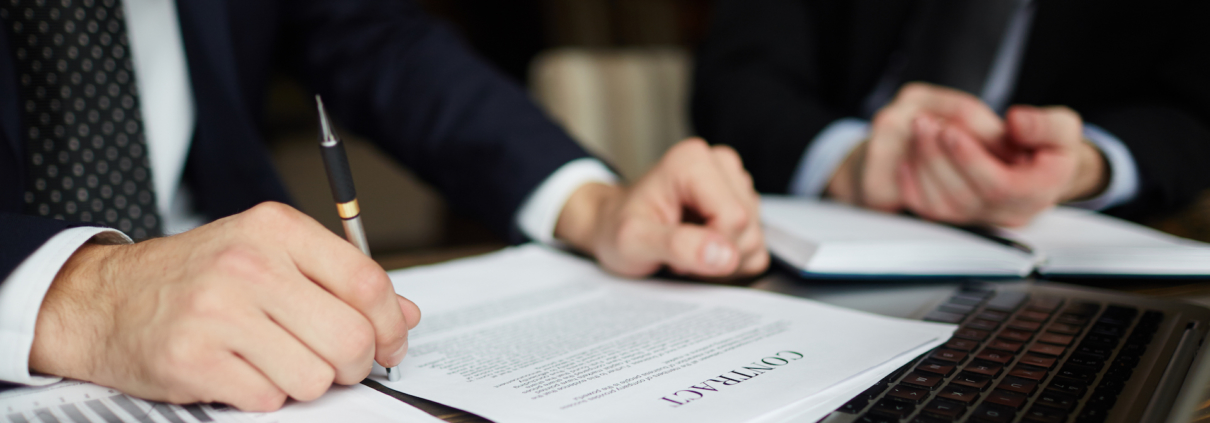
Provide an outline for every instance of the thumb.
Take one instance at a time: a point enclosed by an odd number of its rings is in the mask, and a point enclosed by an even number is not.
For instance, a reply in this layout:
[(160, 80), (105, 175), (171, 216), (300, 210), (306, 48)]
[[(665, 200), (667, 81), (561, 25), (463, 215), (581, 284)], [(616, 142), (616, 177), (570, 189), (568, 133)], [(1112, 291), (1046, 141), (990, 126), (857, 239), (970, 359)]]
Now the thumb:
[(1029, 106), (1014, 106), (1008, 111), (1006, 120), (1011, 137), (1016, 143), (1024, 147), (1033, 148), (1063, 147), (1073, 145), (1081, 139), (1082, 125), (1082, 120), (1076, 112), (1066, 107), (1052, 107), (1040, 108)]
[(663, 232), (664, 242), (658, 244), (664, 246), (665, 250), (657, 253), (668, 266), (678, 273), (710, 277), (725, 276), (733, 274), (738, 267), (740, 258), (736, 246), (720, 233), (702, 226), (683, 223), (664, 227)]

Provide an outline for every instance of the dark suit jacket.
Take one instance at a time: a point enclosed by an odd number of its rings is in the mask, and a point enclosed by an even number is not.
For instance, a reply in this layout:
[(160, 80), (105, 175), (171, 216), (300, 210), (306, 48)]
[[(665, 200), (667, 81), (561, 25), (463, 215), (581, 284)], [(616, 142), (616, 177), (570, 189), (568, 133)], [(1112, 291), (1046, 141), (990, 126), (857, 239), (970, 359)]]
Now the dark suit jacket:
[[(267, 200), (290, 201), (273, 167), (259, 127), (269, 75), (276, 68), (292, 73), (320, 95), (338, 122), (369, 138), (442, 192), (454, 207), (474, 215), (515, 241), (522, 239), (513, 216), (529, 193), (562, 164), (588, 155), (530, 101), (525, 93), (468, 51), (450, 29), (430, 19), (412, 0), (181, 0), (177, 4), (196, 105), (197, 123), (184, 175), (202, 211), (212, 219), (234, 214)], [(19, 93), (6, 31), (0, 31), (0, 281), (47, 239), (72, 224), (20, 215), (27, 176)]]
[[(1139, 220), (1179, 209), (1210, 185), (1210, 40), (1210, 26), (1203, 21), (1210, 13), (1210, 1), (1161, 0), (1145, 3), (1114, 0), (1036, 0), (1037, 7), (1011, 104), (1066, 105), (1118, 137), (1129, 147), (1139, 167), (1141, 183), (1137, 199), (1107, 212), (1124, 218)], [(712, 142), (732, 145), (739, 151), (761, 192), (784, 193), (810, 141), (829, 123), (841, 117), (859, 116), (862, 104), (884, 72), (893, 53), (898, 50), (910, 15), (927, 0), (718, 0), (712, 30), (699, 52), (692, 112), (698, 132)]]

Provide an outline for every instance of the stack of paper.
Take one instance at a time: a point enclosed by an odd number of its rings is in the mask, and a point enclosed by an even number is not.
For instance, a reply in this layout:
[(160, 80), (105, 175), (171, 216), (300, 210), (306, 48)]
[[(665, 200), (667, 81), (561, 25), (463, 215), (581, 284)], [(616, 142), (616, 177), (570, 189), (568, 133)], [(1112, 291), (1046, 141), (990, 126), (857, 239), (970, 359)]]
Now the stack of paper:
[(403, 380), (389, 383), (379, 372), (375, 378), (387, 387), (481, 415), (496, 422), (742, 422), (815, 421), (902, 365), (947, 340), (955, 327), (866, 314), (782, 295), (739, 288), (618, 279), (602, 272), (591, 262), (535, 245), (457, 262), (391, 273), (397, 291), (421, 305), (425, 317), (410, 337), (410, 351), (401, 366)]

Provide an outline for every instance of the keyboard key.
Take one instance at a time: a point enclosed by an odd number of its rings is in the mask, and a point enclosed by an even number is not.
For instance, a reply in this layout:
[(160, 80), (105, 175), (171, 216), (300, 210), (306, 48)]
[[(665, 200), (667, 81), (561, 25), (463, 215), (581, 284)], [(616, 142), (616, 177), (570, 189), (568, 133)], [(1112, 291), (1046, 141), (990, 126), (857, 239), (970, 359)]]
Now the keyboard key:
[(857, 414), (868, 405), (868, 399), (860, 397), (852, 399), (848, 402), (836, 410), (843, 413), (850, 414)]
[(880, 414), (900, 419), (912, 413), (915, 409), (915, 405), (906, 402), (887, 399), (883, 399), (874, 405), (871, 409), (871, 413)]
[(1028, 298), (1028, 294), (1021, 292), (1000, 292), (986, 303), (986, 309), (1009, 312), (1014, 311), (1021, 306), (1024, 301)]
[(1027, 421), (1041, 423), (1062, 423), (1066, 421), (1068, 415), (1067, 411), (1043, 405), (1035, 405), (1022, 417)]
[(1105, 362), (1103, 359), (1093, 356), (1077, 352), (1072, 354), (1067, 361), (1069, 363), (1088, 367), (1098, 371), (1104, 367)]
[(946, 376), (950, 375), (955, 370), (955, 365), (936, 361), (926, 360), (916, 367), (916, 371)]
[(1064, 312), (1068, 314), (1080, 316), (1089, 317), (1099, 312), (1101, 307), (1098, 303), (1090, 302), (1078, 302), (1070, 305)]
[(1035, 343), (1029, 347), (1029, 352), (1033, 353), (1056, 356), (1061, 356), (1066, 352), (1066, 348), (1058, 346), (1040, 343)]
[(938, 398), (930, 402), (922, 411), (922, 412), (951, 421), (955, 420), (963, 415), (967, 409), (964, 403), (947, 400), (942, 398)]
[(1048, 333), (1050, 332), (1039, 335), (1038, 340), (1040, 342), (1056, 345), (1063, 346), (1065, 347), (1070, 345), (1074, 338), (1073, 336), (1054, 333)]
[(991, 320), (976, 319), (964, 325), (964, 327), (982, 330), (987, 330), (989, 331), (997, 329), (999, 327), (999, 323)]
[(994, 378), (999, 375), (1003, 368), (1003, 365), (987, 362), (977, 361), (970, 364), (963, 369), (965, 371), (990, 377)]
[(951, 383), (938, 392), (938, 397), (961, 402), (969, 405), (978, 399), (980, 395), (980, 391), (977, 389), (962, 385)]
[(985, 340), (991, 333), (987, 331), (965, 328), (958, 328), (954, 333), (954, 337), (972, 340), (979, 341)]
[(1096, 323), (1091, 327), (1090, 332), (1092, 334), (1103, 335), (1114, 338), (1120, 338), (1125, 332), (1124, 326), (1113, 325), (1104, 323)]
[(888, 416), (881, 414), (870, 412), (872, 413), (868, 413), (857, 420), (860, 423), (898, 423), (899, 419), (894, 417)]
[(1089, 317), (1065, 313), (1056, 318), (1055, 322), (1060, 323), (1068, 324), (1077, 326), (1082, 327), (1088, 323)]
[(1083, 423), (1096, 423), (1105, 421), (1108, 416), (1108, 409), (1104, 408), (1092, 407), (1086, 406), (1080, 413), (1077, 419), (1078, 422)]
[(914, 386), (931, 390), (939, 386), (944, 377), (939, 375), (918, 372), (914, 372), (908, 374), (901, 382)]
[(1041, 327), (1041, 323), (1036, 321), (1014, 320), (1009, 322), (1007, 326), (1011, 328), (1029, 332), (1034, 332), (1038, 331)]
[(887, 395), (895, 398), (915, 404), (918, 404), (929, 396), (929, 391), (901, 384), (892, 388)]
[(1029, 302), (1027, 309), (1047, 313), (1052, 313), (1062, 305), (1063, 301), (1061, 298), (1053, 297), (1039, 297)]
[(968, 352), (973, 350), (978, 347), (979, 343), (975, 341), (964, 339), (956, 339), (956, 338), (948, 341), (945, 345), (946, 348), (960, 351), (964, 351)]
[(1047, 388), (1055, 390), (1064, 393), (1072, 395), (1078, 398), (1083, 396), (1085, 394), (1087, 383), (1079, 380), (1061, 377), (1057, 376), (1051, 380)]
[(1097, 371), (1091, 368), (1074, 364), (1068, 363), (1061, 368), (1056, 374), (1059, 376), (1080, 380), (1090, 384), (1097, 376)]
[(1020, 393), (1029, 396), (1036, 390), (1038, 382), (1027, 379), (1011, 377), (1007, 377), (996, 387), (998, 389)]
[(1019, 409), (1024, 405), (1028, 398), (1025, 394), (997, 389), (992, 391), (985, 399), (985, 403), (989, 403), (998, 405), (1013, 409)]
[(1032, 333), (1025, 331), (1018, 330), (1014, 329), (1006, 329), (1001, 331), (998, 337), (1005, 340), (1013, 342), (1025, 342), (1029, 341), (1032, 337)]
[(1096, 357), (1102, 359), (1107, 359), (1112, 353), (1112, 347), (1107, 347), (1082, 343), (1078, 348), (1077, 346), (1076, 352), (1090, 356)]
[(938, 349), (931, 354), (930, 357), (939, 360), (946, 362), (960, 363), (964, 362), (968, 354), (964, 352), (954, 350), (942, 349)]
[(1004, 365), (1013, 360), (1013, 354), (998, 350), (989, 349), (985, 349), (975, 356), (976, 359), (984, 360)]
[(971, 415), (972, 419), (977, 421), (991, 423), (1010, 423), (1015, 417), (1015, 412), (1013, 409), (991, 404), (982, 404)]
[(1020, 351), (1023, 345), (1022, 343), (1016, 342), (1012, 342), (1000, 339), (995, 339), (988, 344), (987, 348), (999, 350), (1009, 352), (1014, 354)]
[(1042, 392), (1035, 401), (1035, 404), (1039, 404), (1069, 412), (1075, 408), (1078, 403), (1078, 398), (1072, 395), (1053, 390), (1047, 389)]
[(1010, 314), (1005, 312), (999, 311), (990, 310), (986, 310), (976, 315), (977, 318), (994, 321), (998, 322), (1002, 322), (1008, 318)]
[(1019, 363), (1050, 369), (1054, 367), (1056, 360), (1055, 358), (1035, 355), (1031, 354), (1027, 354), (1022, 356)]
[(1042, 368), (1019, 364), (1009, 372), (1010, 376), (1022, 378), (1040, 382), (1047, 376), (1048, 371)]
[(1019, 313), (1017, 316), (1018, 319), (1023, 320), (1037, 322), (1044, 322), (1050, 318), (1050, 314), (1046, 312), (1043, 312), (1028, 310)]
[(965, 319), (965, 315), (938, 310), (935, 310), (924, 316), (923, 320), (944, 323), (959, 323)]
[(975, 308), (975, 306), (969, 305), (950, 303), (946, 303), (937, 308), (939, 310), (951, 313), (959, 314), (963, 314), (963, 315), (971, 313)]
[(1081, 331), (1081, 326), (1072, 324), (1062, 323), (1052, 323), (1047, 329), (1047, 331), (1059, 334), (1065, 335), (1069, 335), (1073, 336), (1078, 335)]
[(981, 391), (987, 388), (991, 380), (989, 377), (967, 372), (962, 372), (952, 380), (952, 383), (980, 390)]
[(937, 417), (922, 413), (913, 418), (912, 423), (949, 423), (953, 420), (942, 419), (944, 418)]

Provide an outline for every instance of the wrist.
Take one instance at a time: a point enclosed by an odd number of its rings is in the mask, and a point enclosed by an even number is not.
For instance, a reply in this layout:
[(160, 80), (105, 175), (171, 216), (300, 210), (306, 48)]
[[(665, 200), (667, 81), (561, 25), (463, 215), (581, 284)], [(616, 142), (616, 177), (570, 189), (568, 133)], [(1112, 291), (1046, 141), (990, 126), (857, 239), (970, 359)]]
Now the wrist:
[(1086, 140), (1082, 140), (1078, 149), (1076, 171), (1069, 189), (1061, 202), (1083, 201), (1097, 197), (1107, 189), (1110, 177), (1109, 172), (1109, 166), (1106, 158), (1094, 144)]
[(114, 313), (111, 301), (107, 301), (112, 291), (112, 258), (123, 246), (88, 243), (77, 250), (58, 272), (41, 304), (36, 323), (34, 340), (29, 359), (30, 369), (39, 373), (91, 381), (99, 355), (92, 347), (101, 345), (102, 336), (112, 324)]
[(618, 199), (623, 198), (623, 189), (615, 185), (594, 182), (585, 184), (572, 193), (564, 205), (556, 224), (554, 237), (575, 249), (590, 255), (596, 256), (596, 252), (594, 239), (602, 217), (607, 215), (607, 209), (614, 207)]
[(833, 198), (843, 202), (853, 204), (857, 203), (858, 197), (858, 179), (857, 174), (859, 167), (859, 161), (863, 159), (868, 144), (868, 140), (862, 142), (856, 147), (855, 147), (836, 169), (828, 183), (824, 192), (825, 196)]

